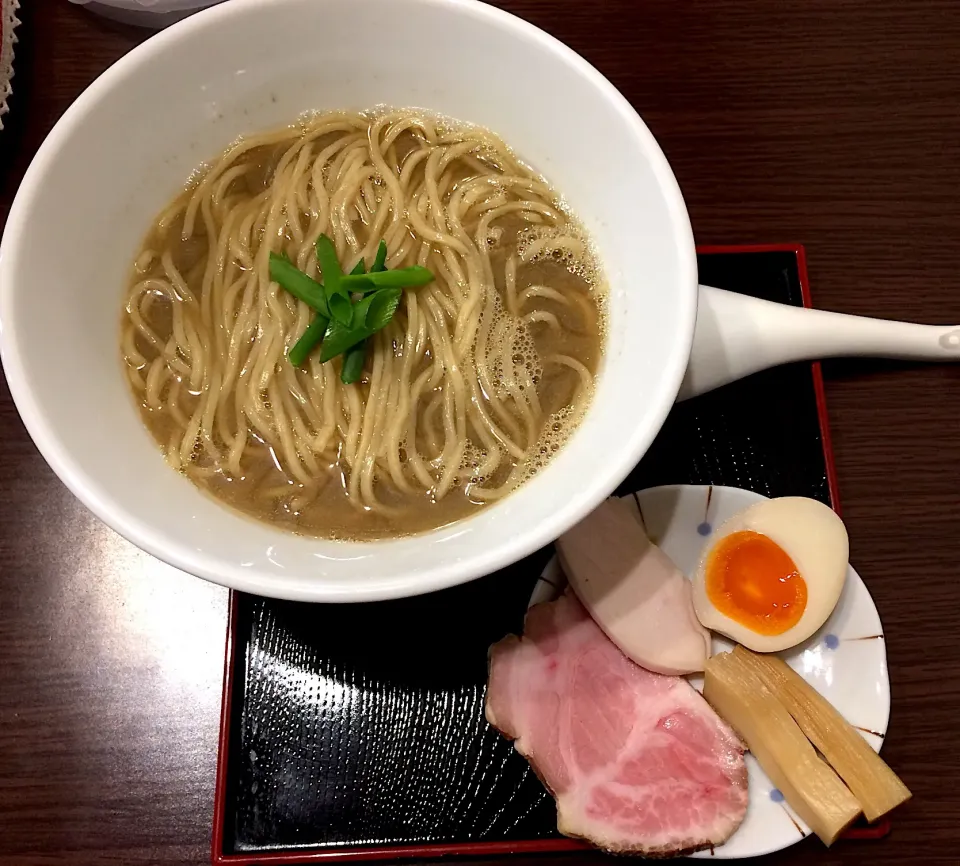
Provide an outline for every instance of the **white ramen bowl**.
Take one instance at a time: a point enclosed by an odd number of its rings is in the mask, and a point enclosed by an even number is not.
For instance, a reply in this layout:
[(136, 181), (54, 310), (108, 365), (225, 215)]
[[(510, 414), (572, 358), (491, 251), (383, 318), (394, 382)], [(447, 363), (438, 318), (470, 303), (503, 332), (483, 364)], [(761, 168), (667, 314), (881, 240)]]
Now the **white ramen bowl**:
[[(365, 601), (412, 595), (458, 584), (501, 568), (548, 543), (593, 509), (623, 479), (648, 448), (676, 398), (690, 351), (696, 308), (696, 265), (693, 238), (681, 194), (662, 152), (634, 110), (606, 79), (571, 50), (536, 28), (506, 13), (470, 0), (231, 0), (172, 26), (128, 54), (96, 80), (66, 112), (41, 147), (17, 194), (0, 248), (0, 349), (11, 392), (32, 439), (59, 477), (100, 518), (133, 543), (180, 569), (221, 584), (261, 595), (312, 601)], [(120, 364), (119, 331), (123, 292), (134, 254), (158, 211), (178, 192), (197, 165), (216, 156), (237, 136), (288, 124), (307, 109), (362, 108), (380, 104), (421, 107), (491, 128), (555, 184), (593, 234), (610, 286), (610, 331), (595, 396), (585, 420), (547, 468), (513, 494), (468, 520), (416, 537), (351, 544), (301, 537), (239, 515), (209, 497), (169, 467), (142, 422)]]

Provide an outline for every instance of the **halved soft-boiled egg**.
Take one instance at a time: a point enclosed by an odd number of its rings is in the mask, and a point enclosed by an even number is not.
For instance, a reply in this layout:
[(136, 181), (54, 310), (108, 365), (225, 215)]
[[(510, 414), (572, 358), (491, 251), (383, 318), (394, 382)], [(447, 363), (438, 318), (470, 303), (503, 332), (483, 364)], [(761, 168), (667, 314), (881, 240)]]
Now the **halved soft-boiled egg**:
[(701, 560), (694, 578), (694, 610), (702, 624), (757, 652), (774, 652), (796, 646), (814, 634), (827, 620), (839, 600), (848, 568), (849, 544), (846, 528), (834, 510), (816, 500), (800, 497), (785, 497), (758, 502), (726, 521), (714, 535)]

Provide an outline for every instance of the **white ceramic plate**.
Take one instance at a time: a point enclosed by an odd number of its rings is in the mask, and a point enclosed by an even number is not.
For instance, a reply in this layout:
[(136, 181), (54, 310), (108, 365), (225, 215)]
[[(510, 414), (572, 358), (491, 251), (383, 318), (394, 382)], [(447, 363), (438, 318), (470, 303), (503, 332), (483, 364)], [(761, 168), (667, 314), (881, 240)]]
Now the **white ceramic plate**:
[[(879, 615), (864, 582), (850, 566), (839, 604), (823, 627), (800, 647), (778, 654), (833, 704), (850, 723), (859, 729), (873, 748), (879, 751), (888, 727), (890, 703), (885, 644)], [(750, 491), (728, 487), (675, 485), (646, 489), (631, 497), (639, 508), (651, 539), (664, 550), (687, 576), (693, 573), (713, 530), (737, 512), (767, 497)], [(757, 856), (780, 850), (802, 840), (811, 831), (785, 802), (752, 755), (748, 753), (749, 807), (743, 824), (725, 845), (691, 856), (703, 858), (734, 859)], [(566, 581), (555, 558), (546, 567), (529, 604), (551, 600), (561, 592)], [(725, 638), (714, 635), (713, 653), (730, 649), (734, 645)], [(702, 676), (689, 678), (698, 689), (702, 689)]]

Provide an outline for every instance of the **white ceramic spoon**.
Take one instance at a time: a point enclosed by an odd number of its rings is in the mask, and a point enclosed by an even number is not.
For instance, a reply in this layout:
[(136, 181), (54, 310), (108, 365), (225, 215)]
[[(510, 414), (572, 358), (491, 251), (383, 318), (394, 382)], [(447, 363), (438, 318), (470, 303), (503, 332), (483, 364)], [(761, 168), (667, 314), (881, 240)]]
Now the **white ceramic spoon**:
[(933, 326), (875, 319), (779, 304), (707, 286), (700, 286), (696, 329), (688, 368), (678, 398), (682, 400), (708, 391), (761, 370), (788, 362), (847, 356), (868, 356), (903, 360), (960, 361), (960, 326)]

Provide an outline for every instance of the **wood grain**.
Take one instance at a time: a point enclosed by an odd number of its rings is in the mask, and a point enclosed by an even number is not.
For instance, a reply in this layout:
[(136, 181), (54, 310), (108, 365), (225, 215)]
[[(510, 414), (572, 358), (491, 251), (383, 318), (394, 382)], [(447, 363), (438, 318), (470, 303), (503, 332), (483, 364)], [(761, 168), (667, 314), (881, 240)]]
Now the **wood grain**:
[[(785, 5), (777, 0), (608, 0), (601, 2), (519, 0), (504, 5), (567, 42), (603, 71), (639, 109), (669, 157), (684, 192), (699, 243), (800, 240), (807, 248), (815, 303), (824, 308), (933, 322), (960, 322), (960, 294), (955, 285), (960, 216), (960, 21), (954, 0), (813, 0)], [(223, 591), (175, 572), (130, 547), (84, 510), (55, 478), (29, 441), (4, 385), (0, 390), (0, 858), (1, 865), (207, 863), (226, 598)], [(841, 843), (828, 852), (812, 840), (764, 861), (772, 863), (958, 863), (960, 749), (960, 645), (953, 632), (960, 607), (960, 423), (960, 368), (850, 363), (828, 365), (827, 391), (843, 509), (852, 538), (852, 559), (875, 597), (888, 637), (894, 709), (885, 754), (916, 795), (897, 815), (893, 835), (881, 843)], [(52, 0), (25, 3), (11, 109), (0, 137), (0, 227), (32, 155), (59, 115), (93, 78), (147, 34), (98, 20), (77, 6)]]

